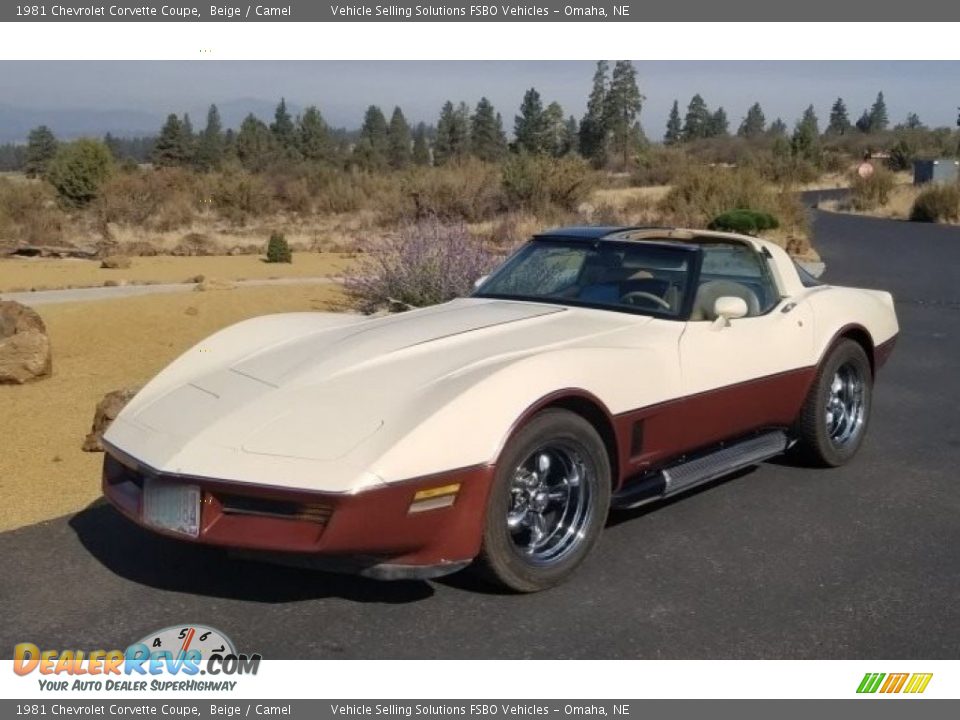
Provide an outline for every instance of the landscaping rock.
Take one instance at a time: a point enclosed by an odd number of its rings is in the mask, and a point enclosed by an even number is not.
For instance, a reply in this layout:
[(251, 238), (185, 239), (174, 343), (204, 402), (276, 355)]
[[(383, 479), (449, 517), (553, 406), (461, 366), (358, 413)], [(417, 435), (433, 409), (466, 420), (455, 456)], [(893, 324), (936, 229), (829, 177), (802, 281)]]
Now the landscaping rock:
[(43, 321), (33, 309), (13, 301), (0, 301), (0, 384), (21, 384), (51, 375), (52, 370), (52, 357), (49, 339)]
[(138, 386), (108, 392), (97, 405), (90, 433), (85, 438), (82, 449), (87, 452), (104, 452), (101, 440), (104, 433), (122, 409), (139, 390)]

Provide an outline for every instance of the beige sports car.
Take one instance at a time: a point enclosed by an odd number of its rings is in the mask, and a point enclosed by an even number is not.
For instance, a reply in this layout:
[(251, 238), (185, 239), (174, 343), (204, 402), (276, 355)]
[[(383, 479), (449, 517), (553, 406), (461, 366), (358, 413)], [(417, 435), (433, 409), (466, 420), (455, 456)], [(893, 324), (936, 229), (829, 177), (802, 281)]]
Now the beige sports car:
[(821, 284), (797, 267), (779, 245), (752, 237), (671, 228), (562, 228), (535, 236), (478, 285), (472, 297), (378, 319), (320, 312), (264, 316), (226, 328), (191, 349), (159, 374), (125, 408), (105, 435), (104, 494), (124, 515), (152, 531), (191, 541), (214, 544), (281, 562), (354, 571), (383, 579), (435, 577), (474, 564), (490, 578), (516, 591), (537, 591), (562, 582), (587, 557), (604, 527), (609, 507), (632, 507), (666, 498), (784, 452), (821, 466), (838, 466), (855, 456), (868, 426), (874, 377), (892, 350), (898, 327), (890, 293)]

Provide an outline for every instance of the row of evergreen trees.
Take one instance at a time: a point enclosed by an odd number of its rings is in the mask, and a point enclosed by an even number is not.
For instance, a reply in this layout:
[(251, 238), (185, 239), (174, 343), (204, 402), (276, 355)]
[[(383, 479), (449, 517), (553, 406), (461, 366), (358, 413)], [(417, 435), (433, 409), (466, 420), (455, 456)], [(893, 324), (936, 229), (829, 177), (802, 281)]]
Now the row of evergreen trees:
[(282, 99), (269, 125), (251, 114), (242, 123), (238, 131), (224, 130), (216, 106), (210, 106), (205, 127), (195, 134), (189, 116), (169, 115), (155, 142), (151, 160), (157, 166), (192, 166), (202, 171), (215, 168), (232, 155), (251, 170), (259, 170), (279, 160), (301, 160), (351, 164), (367, 170), (403, 169), (411, 165), (442, 165), (472, 156), (488, 162), (498, 162), (510, 151), (558, 157), (578, 153), (600, 166), (613, 161), (628, 165), (643, 139), (639, 118), (643, 100), (638, 88), (635, 68), (630, 61), (616, 61), (611, 74), (608, 62), (602, 60), (597, 66), (587, 111), (581, 123), (565, 113), (557, 101), (546, 105), (535, 87), (526, 91), (514, 121), (514, 141), (509, 144), (501, 115), (487, 98), (481, 98), (472, 110), (466, 103), (445, 102), (434, 129), (421, 122), (412, 129), (401, 108), (395, 107), (388, 122), (382, 110), (374, 104), (367, 109), (359, 132), (352, 142), (349, 133), (331, 130), (317, 106), (310, 106), (294, 119)]
[[(668, 117), (664, 139), (665, 144), (672, 145), (700, 139), (730, 135), (729, 121), (726, 112), (722, 106), (712, 113), (701, 95), (695, 94), (688, 105), (685, 116), (681, 118), (678, 100), (674, 101)], [(883, 93), (879, 92), (873, 105), (864, 111), (855, 124), (850, 121), (847, 107), (842, 98), (838, 98), (832, 106), (829, 121), (824, 134), (833, 137), (844, 136), (856, 130), (865, 134), (883, 132), (889, 128), (890, 123)], [(760, 103), (756, 102), (748, 110), (735, 133), (739, 136), (750, 139), (766, 135), (774, 137), (787, 135), (787, 126), (779, 117), (768, 126)], [(798, 122), (794, 132), (800, 130), (805, 133), (814, 128), (819, 136), (819, 122), (811, 104)], [(904, 124), (897, 125), (895, 129), (926, 129), (916, 113), (909, 113)]]
[[(508, 142), (502, 116), (485, 97), (472, 108), (465, 103), (445, 102), (435, 127), (421, 122), (412, 127), (400, 107), (395, 107), (389, 119), (376, 104), (367, 108), (360, 131), (349, 132), (329, 126), (317, 106), (310, 106), (294, 118), (282, 98), (269, 125), (250, 113), (236, 130), (224, 128), (216, 105), (210, 106), (204, 127), (196, 132), (188, 115), (170, 114), (156, 138), (118, 138), (106, 135), (105, 142), (117, 159), (150, 160), (157, 166), (191, 167), (201, 171), (213, 170), (234, 158), (253, 172), (291, 161), (321, 162), (339, 167), (350, 166), (372, 171), (431, 165), (439, 166), (471, 157), (495, 163), (511, 151), (558, 157), (577, 153), (597, 167), (628, 168), (646, 142), (639, 119), (645, 97), (640, 93), (635, 69), (631, 61), (597, 62), (585, 113), (579, 122), (556, 102), (545, 104), (536, 88), (526, 90), (513, 124), (513, 142)], [(890, 124), (882, 91), (856, 122), (851, 122), (845, 102), (839, 97), (832, 107), (828, 124), (822, 135), (813, 105), (806, 109), (789, 138), (787, 125), (779, 117), (768, 125), (759, 101), (749, 108), (735, 134), (746, 139), (769, 137), (789, 146), (795, 154), (814, 160), (822, 137), (840, 137), (857, 131), (868, 134), (885, 131)], [(730, 122), (723, 106), (711, 111), (701, 94), (695, 94), (682, 117), (678, 101), (673, 102), (663, 139), (667, 146), (730, 135)], [(57, 141), (50, 129), (42, 126), (31, 131), (26, 149), (15, 146), (0, 147), (0, 162), (5, 167), (23, 167), (29, 175), (41, 175), (56, 151)], [(905, 122), (894, 129), (925, 129), (917, 115), (911, 112)]]

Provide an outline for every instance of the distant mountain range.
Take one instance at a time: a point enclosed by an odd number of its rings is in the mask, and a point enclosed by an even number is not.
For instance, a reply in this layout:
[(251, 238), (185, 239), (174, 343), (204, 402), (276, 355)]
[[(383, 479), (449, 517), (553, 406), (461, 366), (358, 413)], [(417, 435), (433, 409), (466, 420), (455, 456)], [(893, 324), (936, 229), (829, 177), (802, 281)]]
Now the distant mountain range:
[[(158, 133), (168, 113), (123, 109), (64, 108), (48, 109), (19, 107), (0, 103), (0, 143), (24, 143), (30, 130), (40, 125), (48, 125), (59, 139), (68, 139), (84, 136), (103, 136), (108, 132), (119, 137), (130, 137), (154, 135)], [(250, 113), (269, 123), (272, 119), (277, 102), (248, 98), (217, 103), (224, 128), (237, 128), (245, 117)], [(202, 129), (205, 123), (208, 106), (175, 110), (179, 114), (188, 112), (195, 130)], [(300, 106), (287, 102), (288, 111), (294, 117), (303, 110)]]

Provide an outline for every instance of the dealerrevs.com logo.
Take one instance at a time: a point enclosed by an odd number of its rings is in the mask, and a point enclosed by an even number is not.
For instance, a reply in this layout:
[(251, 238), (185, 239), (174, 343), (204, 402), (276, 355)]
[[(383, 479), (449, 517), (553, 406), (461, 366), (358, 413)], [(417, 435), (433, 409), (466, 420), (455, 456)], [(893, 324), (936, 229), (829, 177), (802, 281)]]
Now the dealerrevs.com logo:
[(871, 694), (875, 693), (886, 694), (920, 694), (924, 692), (933, 677), (932, 673), (868, 673), (864, 675), (856, 691), (859, 694)]
[[(42, 650), (35, 644), (27, 642), (17, 644), (14, 649), (13, 671), (19, 676), (28, 676), (36, 672), (40, 689), (47, 691), (192, 691), (231, 691), (237, 686), (237, 680), (227, 680), (224, 676), (256, 675), (262, 655), (237, 653), (233, 644), (224, 634), (210, 627), (192, 624), (165, 628), (147, 636), (123, 650)], [(201, 680), (195, 676), (209, 676)]]

